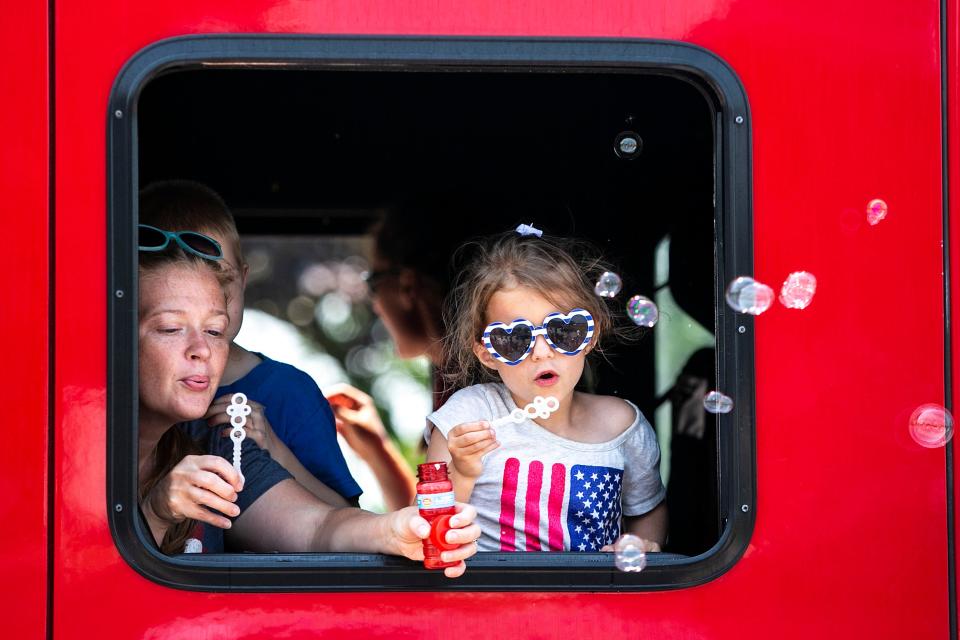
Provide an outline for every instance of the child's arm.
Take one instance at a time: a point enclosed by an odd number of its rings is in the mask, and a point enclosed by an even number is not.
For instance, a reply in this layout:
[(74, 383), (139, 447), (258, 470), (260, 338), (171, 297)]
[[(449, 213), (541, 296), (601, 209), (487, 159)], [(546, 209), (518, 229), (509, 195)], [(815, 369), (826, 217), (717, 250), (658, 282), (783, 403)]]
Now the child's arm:
[[(248, 404), (252, 410), (245, 426), (246, 434), (276, 462), (286, 469), (294, 478), (299, 483), (314, 495), (328, 504), (335, 507), (352, 506), (338, 493), (319, 480), (308, 470), (303, 465), (296, 456), (282, 440), (276, 436), (261, 404), (248, 400)], [(222, 436), (228, 437), (231, 429), (225, 410), (232, 396), (224, 395), (214, 401), (206, 415), (211, 426), (223, 428)]]
[(433, 427), (427, 454), (427, 461), (446, 461), (451, 463), (450, 476), (458, 502), (468, 502), (477, 479), (482, 471), (482, 457), (499, 446), (495, 433), (486, 421), (460, 424), (449, 431), (449, 439), (444, 437), (437, 428)]
[(639, 537), (645, 541), (644, 550), (650, 552), (659, 552), (665, 543), (668, 529), (668, 514), (665, 501), (663, 501), (652, 510), (640, 516), (624, 516), (624, 527), (625, 533), (630, 533)]

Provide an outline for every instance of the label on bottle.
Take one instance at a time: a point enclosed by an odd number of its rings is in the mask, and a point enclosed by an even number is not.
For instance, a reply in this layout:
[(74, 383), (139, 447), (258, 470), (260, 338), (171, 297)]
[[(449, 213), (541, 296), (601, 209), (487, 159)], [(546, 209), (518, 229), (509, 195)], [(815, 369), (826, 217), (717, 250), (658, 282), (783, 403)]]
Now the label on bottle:
[(454, 506), (455, 500), (454, 492), (450, 492), (427, 494), (417, 494), (416, 499), (417, 505), (419, 509), (436, 509), (450, 507)]

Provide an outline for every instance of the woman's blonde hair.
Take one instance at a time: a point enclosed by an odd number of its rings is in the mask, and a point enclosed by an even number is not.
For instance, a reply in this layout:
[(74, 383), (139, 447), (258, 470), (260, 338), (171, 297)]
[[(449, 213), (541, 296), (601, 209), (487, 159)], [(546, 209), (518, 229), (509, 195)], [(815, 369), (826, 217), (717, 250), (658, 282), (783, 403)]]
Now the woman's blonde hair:
[[(449, 385), (455, 388), (497, 379), (495, 372), (480, 364), (473, 350), (488, 322), (485, 315), (490, 299), (499, 289), (526, 287), (537, 291), (560, 311), (583, 307), (592, 314), (595, 325), (592, 352), (600, 352), (600, 341), (613, 334), (621, 334), (605, 301), (594, 293), (594, 283), (600, 274), (612, 269), (601, 261), (598, 250), (587, 242), (548, 236), (522, 236), (512, 231), (465, 243), (454, 256), (456, 278), (444, 308), (444, 322), (447, 330), (443, 343), (444, 374)], [(537, 323), (541, 318), (528, 318)]]

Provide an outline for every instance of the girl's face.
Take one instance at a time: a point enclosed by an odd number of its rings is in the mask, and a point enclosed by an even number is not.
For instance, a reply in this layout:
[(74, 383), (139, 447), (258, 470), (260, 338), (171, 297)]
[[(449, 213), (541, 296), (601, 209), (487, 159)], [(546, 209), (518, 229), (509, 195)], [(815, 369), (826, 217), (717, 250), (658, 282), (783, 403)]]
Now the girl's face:
[[(569, 399), (583, 372), (585, 354), (592, 348), (592, 344), (577, 355), (571, 356), (561, 354), (548, 345), (544, 337), (540, 335), (536, 339), (533, 349), (529, 355), (517, 365), (509, 365), (494, 359), (479, 341), (474, 344), (474, 351), (483, 365), (497, 371), (518, 405), (522, 407), (538, 395), (556, 397), (562, 404)], [(486, 309), (485, 323), (498, 321), (508, 324), (517, 318), (524, 318), (538, 325), (549, 314), (556, 311), (567, 313), (571, 308), (559, 309), (536, 290), (521, 286), (513, 288), (502, 289), (493, 294)]]
[(229, 323), (224, 294), (214, 274), (202, 267), (175, 263), (144, 273), (140, 281), (139, 326), (139, 396), (141, 421), (152, 418), (170, 424), (202, 417), (211, 403), (226, 363), (229, 345), (226, 335)]

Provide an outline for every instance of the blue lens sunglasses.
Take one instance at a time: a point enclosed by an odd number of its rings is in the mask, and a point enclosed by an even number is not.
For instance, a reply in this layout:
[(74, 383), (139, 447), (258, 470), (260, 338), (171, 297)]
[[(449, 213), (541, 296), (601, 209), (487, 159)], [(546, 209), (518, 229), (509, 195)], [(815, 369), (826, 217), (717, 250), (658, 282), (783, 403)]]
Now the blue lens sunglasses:
[(221, 245), (211, 237), (194, 231), (179, 231), (175, 232), (167, 231), (145, 224), (138, 224), (138, 250), (145, 252), (157, 252), (164, 251), (169, 246), (171, 239), (183, 250), (188, 253), (206, 259), (216, 261), (221, 260), (223, 256)]

